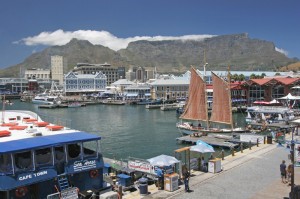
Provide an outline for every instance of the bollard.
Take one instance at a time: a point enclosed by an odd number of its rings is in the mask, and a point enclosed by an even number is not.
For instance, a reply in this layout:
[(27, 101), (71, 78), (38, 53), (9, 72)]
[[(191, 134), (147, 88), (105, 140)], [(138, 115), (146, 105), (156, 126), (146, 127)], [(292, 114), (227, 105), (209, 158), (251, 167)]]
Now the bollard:
[(250, 139), (249, 144), (249, 150), (251, 150), (252, 144)]
[(221, 153), (222, 155), (222, 160), (224, 160), (224, 149), (223, 148)]
[(259, 147), (259, 138), (257, 138), (257, 147)]
[(264, 136), (264, 144), (266, 144), (266, 136)]
[(243, 153), (243, 143), (242, 142), (240, 143), (241, 153)]
[(234, 149), (235, 148), (231, 147), (231, 152), (233, 157), (235, 154), (234, 153)]

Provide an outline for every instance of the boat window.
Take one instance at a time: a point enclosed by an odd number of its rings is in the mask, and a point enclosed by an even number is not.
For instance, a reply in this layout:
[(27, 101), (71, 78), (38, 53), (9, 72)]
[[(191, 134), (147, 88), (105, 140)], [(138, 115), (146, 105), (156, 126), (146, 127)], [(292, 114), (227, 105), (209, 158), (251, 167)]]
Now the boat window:
[(81, 149), (80, 144), (76, 144), (78, 143), (74, 144), (69, 144), (68, 147), (68, 155), (70, 159), (76, 159), (80, 157), (81, 150), (79, 149)]
[(14, 154), (14, 157), (17, 170), (18, 169), (31, 169), (33, 168), (32, 159), (31, 151), (27, 151), (23, 152)]
[(55, 147), (55, 160), (58, 162), (65, 162), (65, 155), (63, 146), (57, 146), (59, 147)]
[(84, 157), (91, 157), (91, 156), (95, 157), (97, 155), (96, 150), (97, 152), (97, 142), (95, 141), (92, 141), (88, 142), (83, 142), (83, 149)]
[(43, 165), (47, 165), (52, 164), (52, 157), (51, 148), (42, 148), (44, 149), (39, 149), (35, 151), (36, 163), (39, 166)]
[(7, 173), (12, 172), (12, 163), (11, 154), (0, 154), (0, 173)]

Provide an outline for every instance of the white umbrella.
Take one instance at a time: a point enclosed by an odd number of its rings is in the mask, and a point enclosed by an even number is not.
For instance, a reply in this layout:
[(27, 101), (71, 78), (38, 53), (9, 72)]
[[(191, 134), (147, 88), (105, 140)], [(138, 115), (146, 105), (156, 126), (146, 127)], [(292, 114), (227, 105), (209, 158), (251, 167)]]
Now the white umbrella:
[(205, 145), (202, 144), (198, 145), (194, 145), (190, 147), (190, 151), (193, 151), (203, 153), (215, 152), (213, 147), (209, 145)]
[(164, 155), (163, 154), (149, 159), (147, 159), (151, 165), (156, 166), (168, 166), (172, 165), (176, 163), (179, 163), (180, 161), (176, 159), (176, 158), (172, 156)]

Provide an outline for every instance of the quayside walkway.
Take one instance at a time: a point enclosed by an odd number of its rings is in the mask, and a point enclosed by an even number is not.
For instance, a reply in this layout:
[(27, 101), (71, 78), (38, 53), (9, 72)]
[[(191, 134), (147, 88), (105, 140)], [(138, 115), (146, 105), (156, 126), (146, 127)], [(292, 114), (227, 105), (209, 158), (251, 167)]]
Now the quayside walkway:
[[(223, 170), (219, 173), (205, 173), (196, 171), (192, 172), (192, 176), (190, 179), (190, 186), (191, 192), (187, 193), (184, 190), (184, 185), (180, 185), (178, 190), (171, 192), (156, 189), (150, 186), (149, 190), (150, 194), (145, 196), (140, 196), (138, 192), (126, 195), (122, 198), (172, 198), (185, 199), (189, 198), (194, 199), (198, 198), (209, 199), (219, 198), (242, 199), (261, 199), (277, 199), (288, 198), (291, 187), (287, 184), (282, 183), (280, 175), (279, 166), (282, 160), (286, 160), (287, 164), (289, 164), (288, 155), (291, 151), (284, 146), (280, 146), (276, 143), (271, 144), (260, 144), (259, 147), (253, 146), (251, 150), (247, 149), (242, 152), (235, 153), (235, 156), (227, 156), (222, 162)], [(300, 185), (300, 168), (296, 167), (295, 170), (295, 184)]]

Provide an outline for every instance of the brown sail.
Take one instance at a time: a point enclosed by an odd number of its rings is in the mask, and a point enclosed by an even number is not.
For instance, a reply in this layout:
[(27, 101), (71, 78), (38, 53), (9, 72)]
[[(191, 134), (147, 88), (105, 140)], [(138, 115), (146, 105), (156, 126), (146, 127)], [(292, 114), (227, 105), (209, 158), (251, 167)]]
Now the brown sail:
[(189, 89), (188, 101), (185, 107), (185, 109), (183, 113), (180, 118), (184, 119), (193, 120), (204, 121), (208, 121), (208, 112), (207, 108), (206, 91), (206, 84), (202, 77), (198, 74), (194, 68), (191, 68), (190, 73), (191, 71), (191, 75)]
[(232, 125), (232, 118), (231, 101), (230, 90), (228, 82), (218, 76), (212, 72), (213, 92), (213, 102), (212, 111), (210, 119), (211, 122), (221, 123), (228, 124)]

